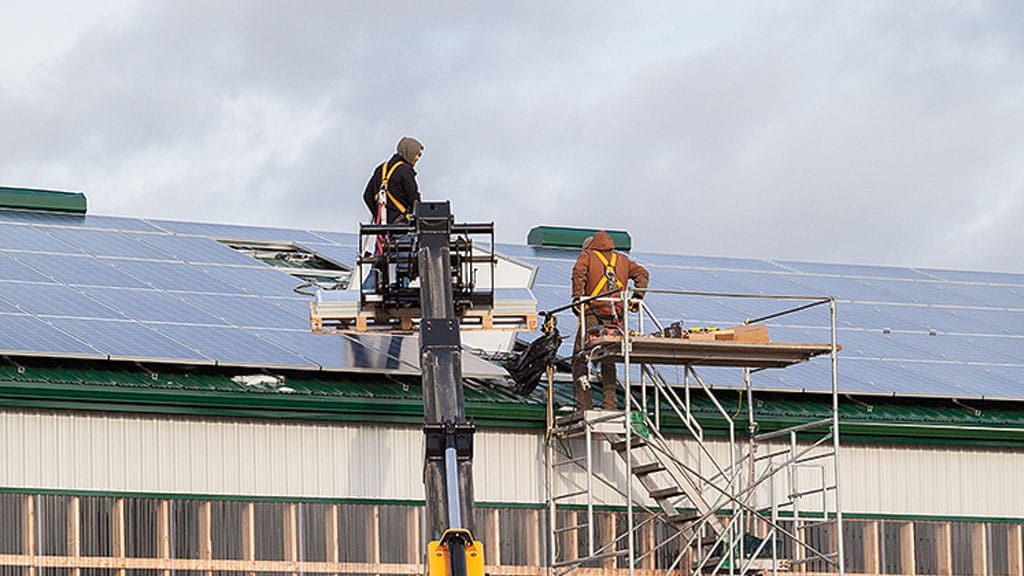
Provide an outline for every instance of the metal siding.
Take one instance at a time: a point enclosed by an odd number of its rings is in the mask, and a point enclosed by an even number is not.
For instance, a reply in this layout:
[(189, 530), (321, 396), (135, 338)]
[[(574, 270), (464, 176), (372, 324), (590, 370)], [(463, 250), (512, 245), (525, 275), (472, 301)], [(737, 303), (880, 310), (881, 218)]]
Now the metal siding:
[(842, 447), (841, 484), (844, 511), (851, 513), (962, 516), (1024, 517), (1024, 499), (1020, 498), (1020, 478), (1024, 477), (1024, 451), (1010, 449), (958, 447), (954, 446), (855, 445)]
[[(404, 426), (184, 419), (137, 416), (0, 411), (0, 487), (87, 491), (407, 500), (422, 500), (422, 431), (417, 425)], [(1019, 498), (1020, 478), (1024, 477), (1024, 450), (952, 446), (855, 444), (841, 447), (841, 483), (844, 512), (870, 514), (1024, 518), (1024, 499)], [(545, 500), (543, 431), (487, 428), (478, 431), (474, 474), (476, 499), (483, 502), (541, 504)], [(605, 472), (620, 479), (622, 462), (605, 447), (599, 447)], [(696, 465), (696, 452), (679, 439), (673, 441), (681, 458)], [(609, 488), (598, 485), (594, 493), (600, 503), (622, 502)], [(718, 460), (728, 461), (727, 444), (712, 440), (708, 446)], [(789, 490), (784, 476), (775, 480), (776, 494)], [(565, 480), (581, 481), (582, 474), (566, 474)], [(766, 495), (770, 487), (765, 485), (758, 494)]]

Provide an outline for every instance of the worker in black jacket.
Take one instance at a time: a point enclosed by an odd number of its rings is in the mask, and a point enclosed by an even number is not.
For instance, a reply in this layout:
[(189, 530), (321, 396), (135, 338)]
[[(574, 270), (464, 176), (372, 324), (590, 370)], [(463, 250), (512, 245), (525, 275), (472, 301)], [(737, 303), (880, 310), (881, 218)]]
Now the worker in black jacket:
[(411, 217), (414, 205), (420, 198), (414, 167), (422, 155), (423, 146), (418, 140), (405, 136), (398, 142), (396, 154), (375, 169), (364, 191), (364, 201), (370, 211), (372, 223), (389, 223), (404, 222)]

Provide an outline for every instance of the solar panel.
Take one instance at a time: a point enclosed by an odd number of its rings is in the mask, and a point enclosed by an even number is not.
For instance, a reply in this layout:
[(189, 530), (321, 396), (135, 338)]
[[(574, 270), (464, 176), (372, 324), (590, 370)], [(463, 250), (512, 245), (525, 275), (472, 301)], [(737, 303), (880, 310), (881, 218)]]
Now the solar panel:
[(917, 271), (932, 277), (944, 280), (975, 283), (986, 283), (1008, 285), (1024, 286), (1024, 274), (1018, 273), (950, 270), (930, 269), (922, 268)]
[(185, 361), (192, 363), (213, 363), (213, 359), (206, 357), (195, 350), (185, 346), (137, 322), (125, 320), (61, 319), (57, 324), (61, 329), (86, 342), (104, 354), (116, 360), (140, 360)]
[(99, 318), (125, 318), (115, 310), (88, 297), (80, 291), (70, 286), (55, 284), (31, 284), (7, 282), (0, 281), (0, 298), (25, 312), (38, 315)]
[(630, 255), (630, 257), (646, 266), (669, 267), (702, 268), (722, 270), (740, 270), (774, 272), (781, 272), (785, 269), (767, 260), (724, 257), (715, 257), (691, 255), (681, 255), (637, 252)]
[(293, 289), (304, 282), (285, 272), (266, 266), (252, 267), (198, 266), (195, 268), (235, 288), (231, 292), (241, 291), (249, 294), (271, 296), (297, 296)]
[(579, 253), (578, 249), (518, 245), (496, 242), (495, 245), (495, 251), (503, 255), (510, 256), (518, 259), (531, 258), (546, 258), (560, 260), (567, 260), (574, 262)]
[(0, 316), (4, 328), (0, 332), (0, 352), (7, 354), (20, 355), (47, 356), (52, 355), (74, 357), (99, 357), (101, 353), (85, 343), (56, 328), (51, 324), (33, 316), (18, 314), (10, 314)]
[[(945, 334), (940, 333), (933, 336), (926, 334), (913, 333), (909, 334), (897, 334), (894, 338), (901, 343), (920, 350), (926, 350), (945, 361), (968, 363), (1006, 363), (1020, 361), (1020, 342), (1016, 342), (1017, 346), (1011, 354), (1008, 349), (1005, 353), (997, 350), (999, 340), (1011, 341), (1016, 340), (989, 336), (983, 337)], [(1024, 375), (1024, 365), (1022, 365), (1022, 375)]]
[[(199, 267), (179, 262), (164, 262), (133, 260), (106, 260), (119, 269), (139, 280), (138, 287), (152, 287), (172, 291), (188, 291), (222, 293), (237, 293), (236, 288), (203, 271)], [(111, 284), (101, 284), (97, 285), (113, 286)]]
[(1011, 308), (1024, 306), (1024, 287), (996, 286), (981, 284), (950, 283), (941, 285), (943, 289), (949, 292), (954, 293), (981, 303), (986, 306), (1001, 308)]
[(171, 256), (137, 240), (141, 235), (133, 235), (118, 231), (113, 231), (82, 229), (50, 228), (48, 233), (85, 253), (95, 256), (171, 260)]
[[(282, 347), (290, 350), (325, 369), (332, 370), (340, 369), (376, 372), (388, 372), (414, 374), (418, 372), (418, 362), (413, 361), (418, 355), (418, 350), (411, 352), (412, 358), (408, 352), (404, 361), (401, 345), (396, 355), (365, 345), (359, 337), (351, 337), (347, 335), (316, 335), (307, 330), (258, 330), (259, 336)], [(397, 338), (394, 342), (408, 346), (405, 339)]]
[(150, 220), (151, 223), (158, 226), (162, 229), (172, 233), (223, 239), (275, 241), (280, 242), (312, 242), (323, 241), (320, 237), (310, 232), (302, 230), (256, 226), (195, 222), (156, 220)]
[(571, 287), (571, 274), (574, 261), (561, 261), (530, 259), (524, 259), (523, 261), (528, 264), (537, 268), (534, 280), (534, 286), (542, 285), (547, 286), (562, 286), (568, 292)]
[[(918, 307), (901, 305), (877, 304), (842, 302), (837, 305), (837, 325), (841, 327), (853, 327), (881, 331), (885, 329), (927, 331), (929, 327), (929, 323), (926, 318), (922, 318)], [(926, 317), (932, 314), (932, 310), (924, 310)]]
[(946, 397), (962, 395), (963, 391), (952, 391), (948, 385), (935, 382), (924, 375), (911, 369), (914, 363), (909, 361), (888, 361), (884, 362), (861, 360), (844, 360), (840, 367), (841, 377), (840, 384), (842, 392), (862, 393), (869, 394), (873, 393), (894, 394), (902, 396), (933, 396)]
[(140, 321), (165, 322), (188, 324), (225, 324), (224, 320), (188, 303), (183, 298), (189, 295), (178, 296), (161, 290), (93, 287), (83, 287), (79, 290), (91, 298), (111, 308), (119, 311), (129, 318)]
[(75, 228), (89, 228), (146, 231), (158, 231), (158, 229), (143, 220), (132, 218), (101, 216), (20, 210), (0, 209), (0, 222), (21, 223), (31, 223), (49, 226), (57, 226)]
[(33, 226), (17, 225), (0, 226), (0, 249), (7, 250), (46, 252), (68, 254), (82, 254), (81, 251), (49, 234), (44, 229)]
[[(958, 317), (968, 319), (973, 325), (989, 327), (984, 332), (997, 335), (1020, 335), (1021, 329), (1024, 324), (1024, 310), (986, 309), (971, 308), (973, 309), (959, 309), (955, 311)], [(966, 332), (966, 330), (949, 330), (957, 332)]]
[(945, 285), (935, 282), (912, 282), (891, 280), (865, 280), (866, 284), (880, 289), (895, 295), (890, 301), (934, 305), (959, 306), (983, 306), (984, 302), (952, 291)]
[(24, 312), (13, 305), (7, 302), (0, 298), (0, 314), (23, 314)]
[(212, 239), (186, 236), (178, 236), (159, 234), (140, 234), (135, 236), (136, 239), (169, 255), (174, 259), (194, 263), (232, 264), (243, 265), (250, 265), (259, 264), (258, 261)]
[(205, 357), (215, 359), (218, 365), (227, 365), (261, 367), (288, 367), (311, 368), (315, 365), (294, 353), (284, 349), (243, 329), (232, 327), (183, 325), (145, 323), (148, 327), (189, 347), (196, 350)]
[(868, 281), (827, 276), (818, 276), (807, 275), (803, 276), (794, 276), (793, 281), (797, 284), (805, 287), (804, 292), (811, 294), (820, 294), (834, 297), (838, 300), (849, 302), (894, 302), (899, 301), (895, 294), (885, 289), (881, 286), (869, 284)]
[(330, 243), (343, 246), (357, 246), (359, 242), (359, 235), (355, 233), (313, 230), (309, 233), (319, 238), (315, 240), (301, 241), (303, 243)]
[(789, 261), (775, 261), (779, 266), (789, 270), (815, 275), (828, 275), (841, 276), (847, 278), (867, 277), (874, 278), (898, 278), (916, 280), (922, 280), (931, 279), (926, 275), (909, 268), (882, 266)]
[(104, 260), (86, 255), (31, 254), (18, 254), (15, 258), (51, 278), (56, 279), (65, 284), (78, 285), (132, 287), (147, 287), (142, 281), (113, 267), (111, 263), (116, 262), (111, 260)]
[(50, 278), (33, 269), (27, 265), (0, 251), (0, 279), (4, 280), (38, 282), (48, 282), (52, 281)]
[(293, 300), (272, 300), (267, 298), (237, 294), (180, 294), (179, 296), (187, 303), (236, 326), (249, 327), (310, 330), (308, 302)]

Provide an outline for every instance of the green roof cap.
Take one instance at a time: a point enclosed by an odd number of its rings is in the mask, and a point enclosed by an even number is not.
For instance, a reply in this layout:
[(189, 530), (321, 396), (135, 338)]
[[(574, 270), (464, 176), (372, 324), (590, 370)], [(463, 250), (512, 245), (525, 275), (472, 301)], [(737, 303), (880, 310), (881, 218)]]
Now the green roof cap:
[[(597, 233), (601, 229), (578, 228), (545, 226), (538, 226), (531, 229), (528, 234), (527, 243), (532, 246), (548, 246), (582, 248), (583, 243), (586, 238)], [(611, 237), (616, 249), (626, 251), (631, 250), (631, 238), (628, 232), (619, 230), (605, 230)]]
[(82, 214), (86, 213), (87, 202), (84, 194), (79, 192), (70, 192), (25, 188), (0, 186), (0, 207), (78, 213)]

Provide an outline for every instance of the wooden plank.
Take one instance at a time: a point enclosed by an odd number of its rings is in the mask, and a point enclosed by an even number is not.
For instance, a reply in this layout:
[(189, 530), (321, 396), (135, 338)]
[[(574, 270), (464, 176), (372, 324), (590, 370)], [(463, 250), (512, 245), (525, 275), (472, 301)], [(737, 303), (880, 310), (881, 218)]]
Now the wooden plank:
[[(81, 552), (81, 523), (80, 498), (76, 496), (71, 496), (67, 503), (66, 526), (67, 555), (72, 558), (79, 557)], [(79, 567), (74, 567), (71, 571), (72, 576), (80, 576), (81, 571)]]
[[(200, 503), (198, 511), (198, 534), (199, 556), (201, 560), (211, 560), (213, 556), (212, 551), (212, 504), (209, 500)], [(206, 570), (203, 576), (212, 576), (212, 571)]]
[(869, 521), (864, 523), (863, 532), (863, 547), (862, 552), (864, 560), (864, 573), (869, 574), (879, 574), (880, 555), (879, 523), (876, 521)]
[[(404, 576), (423, 574), (423, 564), (386, 564), (305, 562), (185, 559), (181, 558), (129, 558), (46, 556), (33, 556), (0, 554), (0, 566), (33, 566), (39, 568), (87, 568), (100, 569), (123, 568), (129, 570), (249, 572), (258, 573), (295, 571), (316, 574), (328, 574), (332, 573), (356, 575), (374, 573)], [(549, 576), (549, 567), (535, 565), (531, 566), (487, 566), (486, 573), (492, 576)], [(601, 568), (578, 568), (573, 571), (573, 576), (629, 576), (630, 571), (624, 568), (611, 571)], [(663, 576), (662, 571), (635, 569), (635, 576)]]
[[(595, 549), (602, 547), (614, 541), (616, 532), (616, 523), (617, 517), (614, 512), (607, 512), (602, 515), (605, 520), (600, 536), (600, 540), (595, 547)], [(617, 569), (617, 557), (611, 556), (601, 560), (601, 567), (607, 569)], [(613, 551), (611, 548), (609, 551)]]
[[(655, 535), (653, 522), (649, 522), (643, 525), (640, 531), (639, 546), (637, 546), (639, 555), (650, 552), (655, 548)], [(655, 569), (654, 561), (655, 559), (655, 554), (647, 554), (640, 562), (639, 568), (644, 569)]]
[[(254, 502), (247, 502), (243, 505), (241, 521), (242, 559), (248, 561), (254, 561), (256, 544), (255, 541), (255, 506)], [(255, 576), (255, 572), (250, 571), (247, 576)]]
[(406, 558), (407, 562), (416, 564), (425, 562), (425, 556), (426, 546), (421, 540), (421, 532), (420, 523), (421, 521), (420, 506), (411, 506), (407, 508), (406, 519), (406, 547), (407, 551)]
[[(805, 527), (805, 521), (795, 518), (794, 523), (795, 532), (799, 540), (802, 542), (807, 542), (807, 530)], [(793, 561), (805, 560), (809, 555), (804, 546), (794, 545), (793, 550)], [(799, 562), (793, 569), (793, 573), (803, 574), (807, 572), (807, 562)]]
[(944, 522), (938, 525), (937, 534), (937, 552), (938, 556), (937, 560), (938, 576), (953, 576), (952, 533), (952, 526), (951, 522)]
[(1010, 576), (1024, 576), (1024, 542), (1022, 542), (1022, 524), (1013, 524), (1008, 527), (1007, 536), (1008, 566), (1008, 572)]
[(325, 518), (326, 558), (327, 562), (335, 563), (339, 561), (340, 557), (339, 536), (339, 529), (338, 504), (331, 504), (326, 507), (325, 514)]
[(987, 557), (987, 524), (982, 522), (976, 522), (971, 525), (971, 546), (972, 574), (975, 576), (984, 576), (988, 574)]
[[(578, 559), (579, 543), (579, 529), (572, 529), (563, 533), (563, 560), (574, 560)], [(565, 515), (565, 526), (570, 527), (577, 526), (579, 521), (579, 512), (575, 510), (568, 510), (562, 513)]]
[(492, 508), (485, 511), (484, 544), (485, 563), (490, 566), (501, 566), (500, 550), (501, 535), (498, 509)]
[(370, 507), (369, 514), (367, 521), (366, 532), (367, 562), (375, 565), (380, 564), (381, 553), (380, 530), (380, 509), (378, 505), (374, 505)]
[[(716, 366), (757, 368), (780, 368), (806, 361), (811, 358), (831, 352), (831, 345), (822, 343), (795, 343), (771, 342), (763, 344), (725, 341), (696, 341), (691, 339), (669, 338), (650, 336), (636, 336), (629, 339), (631, 346), (631, 360), (638, 363), (673, 365)], [(589, 351), (594, 361), (605, 359), (614, 362), (623, 362), (621, 336), (605, 335), (589, 341), (584, 347), (584, 351)]]
[[(124, 498), (116, 498), (112, 506), (111, 515), (111, 541), (112, 555), (116, 558), (122, 559), (126, 557), (125, 510), (125, 502)], [(121, 568), (116, 571), (117, 576), (125, 576), (125, 568)]]
[[(35, 557), (37, 548), (36, 543), (36, 517), (35, 510), (36, 496), (30, 494), (24, 496), (22, 500), (22, 520), (21, 524), (22, 532), (22, 554), (31, 557)], [(23, 572), (24, 576), (35, 576), (36, 570), (34, 566), (26, 566)]]
[(527, 519), (525, 540), (527, 549), (526, 559), (527, 565), (537, 566), (541, 565), (540, 552), (543, 544), (541, 540), (540, 527), (540, 511), (535, 509), (526, 510)]
[[(283, 536), (284, 558), (286, 562), (294, 562), (298, 560), (298, 552), (299, 548), (298, 537), (298, 528), (297, 503), (291, 502), (284, 505), (282, 523), (283, 521)], [(291, 571), (292, 576), (297, 576), (299, 572)]]
[(902, 575), (912, 575), (916, 574), (915, 561), (915, 545), (914, 522), (906, 522), (900, 525), (899, 532), (900, 565)]
[[(168, 500), (159, 500), (157, 506), (156, 530), (157, 540), (157, 555), (159, 559), (165, 560), (170, 558), (170, 515), (169, 511), (170, 503)], [(161, 576), (170, 576), (170, 569), (165, 569), (161, 572)]]

